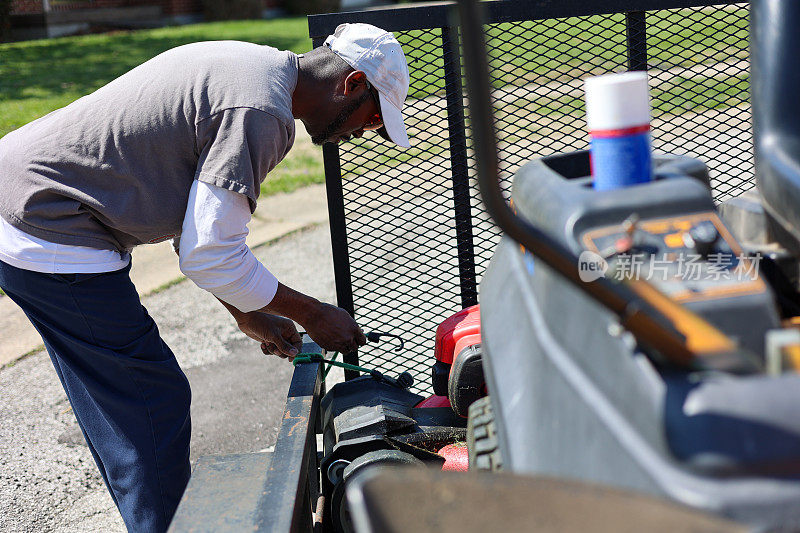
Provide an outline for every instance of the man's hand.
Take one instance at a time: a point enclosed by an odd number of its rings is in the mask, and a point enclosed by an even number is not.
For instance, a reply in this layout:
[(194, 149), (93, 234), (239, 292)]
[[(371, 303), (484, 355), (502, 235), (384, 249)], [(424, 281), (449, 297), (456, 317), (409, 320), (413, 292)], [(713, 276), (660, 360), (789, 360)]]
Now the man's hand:
[(276, 293), (272, 301), (259, 311), (281, 315), (293, 319), (302, 326), (313, 340), (323, 349), (345, 353), (349, 353), (366, 344), (366, 338), (357, 324), (349, 314), (341, 308), (321, 302), (314, 298), (307, 296), (279, 283)]
[(366, 344), (367, 340), (358, 325), (346, 311), (338, 307), (324, 303), (296, 291), (279, 283), (277, 291), (272, 301), (266, 306), (256, 311), (244, 313), (228, 303), (220, 300), (236, 320), (241, 330), (250, 337), (262, 343), (262, 351), (293, 359), (298, 352), (292, 353), (288, 345), (293, 345), (299, 351), (301, 347), (301, 339), (292, 321), (281, 317), (287, 317), (299, 323), (313, 340), (323, 349), (345, 353), (349, 353)]
[(292, 320), (256, 311), (243, 314), (236, 320), (241, 331), (251, 338), (261, 343), (262, 353), (275, 355), (293, 360), (302, 347), (302, 340)]
[(361, 329), (349, 314), (341, 308), (328, 304), (318, 302), (318, 306), (302, 324), (311, 338), (323, 349), (347, 353), (354, 351), (360, 346), (365, 345), (367, 341)]

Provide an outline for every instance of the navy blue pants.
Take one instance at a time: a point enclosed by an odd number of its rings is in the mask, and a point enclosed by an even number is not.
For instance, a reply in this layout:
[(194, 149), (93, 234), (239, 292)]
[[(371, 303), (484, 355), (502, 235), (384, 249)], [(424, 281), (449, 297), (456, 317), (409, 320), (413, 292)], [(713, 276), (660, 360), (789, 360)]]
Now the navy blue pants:
[(191, 396), (189, 384), (170, 349), (161, 339), (157, 327), (141, 303), (129, 276), (130, 267), (114, 272), (97, 274), (43, 274), (16, 268), (0, 261), (0, 286), (23, 310), (41, 335), (101, 474), (129, 530), (135, 532), (158, 532), (166, 530), (189, 478), (190, 404)]

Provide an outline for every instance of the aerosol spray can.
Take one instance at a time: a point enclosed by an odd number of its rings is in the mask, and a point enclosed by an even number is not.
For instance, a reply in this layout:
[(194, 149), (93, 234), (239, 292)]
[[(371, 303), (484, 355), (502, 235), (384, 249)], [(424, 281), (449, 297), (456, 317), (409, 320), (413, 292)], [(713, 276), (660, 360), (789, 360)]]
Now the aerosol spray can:
[(585, 82), (587, 121), (591, 139), (591, 164), (595, 190), (611, 190), (652, 181), (649, 92), (646, 72), (626, 72), (587, 78)]

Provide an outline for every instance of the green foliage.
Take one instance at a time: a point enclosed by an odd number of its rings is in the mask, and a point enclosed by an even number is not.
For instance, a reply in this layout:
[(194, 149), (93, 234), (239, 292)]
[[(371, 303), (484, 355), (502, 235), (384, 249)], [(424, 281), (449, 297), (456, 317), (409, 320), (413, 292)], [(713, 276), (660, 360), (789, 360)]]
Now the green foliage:
[[(0, 135), (71, 102), (166, 49), (198, 40), (237, 39), (302, 52), (311, 48), (305, 17), (285, 19), (216, 23), (0, 45)], [(548, 118), (577, 124), (582, 132), (584, 107), (579, 80), (588, 75), (625, 70), (627, 62), (623, 14), (590, 17), (494, 24), (488, 27), (492, 84), (504, 100), (495, 113), (498, 121), (505, 121), (503, 133), (506, 143), (549, 135)], [(659, 16), (648, 16), (648, 61), (661, 80), (652, 91), (653, 116), (672, 115), (744, 105), (749, 97), (748, 79), (740, 72), (730, 74), (723, 65), (748, 60), (747, 20), (725, 9), (716, 11), (680, 10), (659, 12)], [(412, 76), (405, 120), (415, 136), (412, 149), (403, 151), (392, 148), (376, 153), (371, 135), (344, 145), (341, 149), (354, 155), (343, 162), (344, 179), (369, 171), (382, 172), (393, 165), (435, 160), (445, 156), (447, 118), (441, 97), (444, 93), (441, 29), (402, 31), (396, 35), (406, 51)], [(303, 185), (324, 182), (320, 153), (306, 141), (298, 141), (289, 156), (272, 172), (262, 187), (262, 195), (288, 191)], [(530, 91), (530, 87), (558, 85), (565, 81), (577, 81), (572, 90)]]
[(277, 20), (261, 20), (209, 23), (140, 31), (135, 31), (0, 44), (0, 136), (74, 100), (91, 92), (127, 71), (169, 48), (196, 41), (230, 39), (248, 41), (301, 53), (311, 48), (306, 19), (300, 17)]

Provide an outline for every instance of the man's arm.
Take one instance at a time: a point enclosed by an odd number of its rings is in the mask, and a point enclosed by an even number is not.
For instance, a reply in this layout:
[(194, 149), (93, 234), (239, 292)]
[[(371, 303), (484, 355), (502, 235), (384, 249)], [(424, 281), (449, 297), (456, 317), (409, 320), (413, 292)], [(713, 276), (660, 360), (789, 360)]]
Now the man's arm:
[(302, 340), (292, 320), (282, 317), (256, 311), (245, 314), (226, 302), (217, 298), (220, 303), (231, 313), (241, 331), (251, 338), (259, 342), (263, 354), (274, 355), (291, 360), (298, 354), (302, 347)]
[[(294, 357), (300, 348), (301, 339), (292, 321), (298, 322), (315, 342), (325, 349), (348, 353), (366, 344), (366, 338), (361, 330), (349, 314), (341, 308), (321, 302), (279, 283), (275, 297), (268, 305), (258, 310), (245, 313), (223, 300), (219, 300), (233, 316), (241, 330), (250, 337), (262, 342), (262, 351), (276, 355)], [(288, 317), (290, 321), (280, 317)], [(274, 319), (285, 320), (281, 322)]]
[(232, 315), (243, 332), (262, 343), (262, 350), (289, 356), (294, 356), (291, 346), (299, 348), (299, 337), (292, 323), (271, 315), (281, 315), (298, 322), (315, 342), (325, 349), (347, 352), (367, 343), (363, 333), (349, 314), (340, 308), (321, 302), (279, 283), (252, 254), (245, 242), (250, 215), (248, 201), (243, 195), (195, 180), (191, 191), (182, 233), (179, 253), (181, 270), (199, 286), (214, 294)]
[[(260, 312), (246, 313), (241, 312), (235, 307), (219, 298), (215, 297), (232, 315), (240, 328), (245, 334), (261, 343), (261, 350), (266, 355), (276, 355), (283, 358), (287, 358), (291, 361), (301, 348), (302, 340), (292, 321), (285, 318)], [(172, 240), (173, 250), (180, 258), (180, 237)]]
[(353, 351), (367, 342), (363, 332), (350, 315), (341, 308), (321, 302), (279, 283), (275, 296), (266, 306), (259, 310), (264, 313), (272, 313), (287, 317), (301, 324), (312, 339), (319, 345), (325, 349), (348, 353)]

